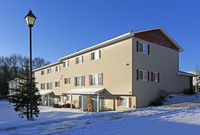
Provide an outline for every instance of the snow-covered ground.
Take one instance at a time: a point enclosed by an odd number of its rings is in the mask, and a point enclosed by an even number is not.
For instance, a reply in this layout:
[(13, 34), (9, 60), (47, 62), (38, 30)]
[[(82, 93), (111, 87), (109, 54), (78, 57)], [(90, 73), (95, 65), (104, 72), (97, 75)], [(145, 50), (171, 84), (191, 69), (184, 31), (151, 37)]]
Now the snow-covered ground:
[[(173, 135), (180, 134), (182, 135), (199, 134), (200, 130), (200, 102), (200, 98), (196, 98), (195, 95), (190, 96), (188, 95), (172, 95), (168, 97), (164, 103), (165, 106), (155, 107), (151, 107), (140, 109), (124, 111), (116, 111), (108, 112), (92, 113), (82, 112), (77, 109), (55, 108), (41, 106), (40, 108), (41, 112), (38, 118), (34, 121), (28, 121), (25, 119), (20, 119), (17, 114), (13, 109), (14, 107), (5, 100), (0, 100), (0, 135), (16, 134), (20, 134), (24, 135), (29, 134), (64, 134), (73, 135), (86, 134), (93, 135), (91, 134), (100, 135), (104, 134), (108, 135), (117, 134), (121, 135), (125, 134), (146, 135), (146, 134), (161, 135)], [(180, 103), (177, 105), (171, 105), (171, 104)], [(182, 102), (188, 102), (183, 104)]]

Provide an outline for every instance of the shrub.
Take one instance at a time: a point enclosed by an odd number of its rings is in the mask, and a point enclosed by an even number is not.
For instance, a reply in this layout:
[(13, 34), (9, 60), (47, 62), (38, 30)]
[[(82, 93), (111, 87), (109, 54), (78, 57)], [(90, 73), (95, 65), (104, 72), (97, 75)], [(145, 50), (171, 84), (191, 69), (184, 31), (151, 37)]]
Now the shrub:
[(149, 104), (149, 106), (159, 106), (163, 105), (164, 97), (160, 97), (156, 99)]
[(57, 104), (53, 104), (54, 109), (55, 108), (58, 108), (60, 106)]
[(159, 106), (163, 105), (163, 100), (164, 102), (165, 98), (168, 94), (166, 91), (167, 90), (159, 90), (158, 95), (159, 93), (159, 97), (157, 98), (148, 105), (151, 106)]
[[(68, 104), (64, 104), (64, 108), (70, 108), (70, 103), (66, 103)], [(75, 105), (72, 104), (72, 108), (76, 108)]]

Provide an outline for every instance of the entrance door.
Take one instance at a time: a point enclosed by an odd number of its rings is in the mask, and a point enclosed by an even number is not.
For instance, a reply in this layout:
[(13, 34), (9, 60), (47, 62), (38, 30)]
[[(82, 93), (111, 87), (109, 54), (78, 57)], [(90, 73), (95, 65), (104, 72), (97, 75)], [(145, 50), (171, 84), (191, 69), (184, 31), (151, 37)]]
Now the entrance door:
[(105, 108), (105, 98), (104, 97), (100, 97), (100, 109), (102, 112)]
[(47, 106), (48, 104), (48, 98), (45, 94), (43, 97), (42, 103), (43, 101), (43, 106)]
[[(101, 112), (102, 111), (105, 109), (105, 98), (103, 97), (98, 98), (100, 99), (100, 103), (99, 107), (101, 108), (99, 108)], [(94, 99), (94, 104), (93, 107), (94, 105), (93, 110), (96, 111), (97, 111), (97, 96), (95, 96)]]
[(82, 108), (82, 96), (79, 96), (79, 108)]

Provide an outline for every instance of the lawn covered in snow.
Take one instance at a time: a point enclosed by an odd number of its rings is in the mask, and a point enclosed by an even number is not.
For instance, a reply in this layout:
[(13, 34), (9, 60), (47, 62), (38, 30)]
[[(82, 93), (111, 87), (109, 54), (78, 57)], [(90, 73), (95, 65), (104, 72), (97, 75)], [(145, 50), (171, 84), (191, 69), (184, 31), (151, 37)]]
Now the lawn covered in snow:
[[(64, 134), (73, 135), (86, 134), (93, 135), (91, 134), (100, 135), (105, 134), (110, 135), (114, 134), (120, 135), (124, 134), (147, 135), (145, 134), (162, 135), (174, 135), (179, 134), (184, 135), (195, 134), (199, 134), (200, 126), (200, 102), (200, 95), (197, 99), (194, 95), (184, 95), (172, 95), (167, 97), (164, 103), (165, 106), (155, 107), (151, 107), (140, 109), (124, 111), (117, 111), (107, 112), (93, 113), (81, 112), (81, 110), (75, 109), (45, 107), (41, 105), (40, 110), (41, 112), (38, 119), (37, 117), (35, 121), (28, 121), (25, 119), (20, 119), (17, 114), (13, 109), (14, 107), (5, 100), (0, 100), (0, 135), (17, 134), (25, 135), (28, 134)], [(170, 104), (180, 103), (175, 105)], [(188, 102), (183, 104), (182, 102)]]

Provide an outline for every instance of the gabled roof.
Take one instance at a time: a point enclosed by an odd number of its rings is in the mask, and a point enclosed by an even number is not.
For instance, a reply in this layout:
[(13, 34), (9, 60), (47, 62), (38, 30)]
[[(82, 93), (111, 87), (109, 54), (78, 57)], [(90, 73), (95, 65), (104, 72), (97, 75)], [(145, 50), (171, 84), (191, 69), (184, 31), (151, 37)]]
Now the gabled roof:
[(159, 29), (172, 43), (178, 48), (179, 52), (183, 52), (183, 48), (169, 35), (164, 29), (164, 27), (163, 29), (160, 25), (160, 27), (156, 27), (147, 29), (134, 31), (134, 34), (148, 31), (157, 30)]
[(66, 56), (62, 57), (56, 62), (39, 68), (33, 70), (34, 72), (40, 70), (56, 65), (63, 62), (63, 61), (73, 57), (75, 57), (79, 55), (81, 55), (88, 52), (98, 49), (103, 47), (108, 46), (112, 44), (129, 38), (134, 36), (134, 34), (144, 32), (154, 30), (158, 30), (158, 29), (174, 44), (178, 49), (180, 53), (181, 51), (182, 53), (183, 49), (169, 34), (160, 26), (160, 27), (151, 28), (142, 30), (132, 31), (127, 33), (111, 39), (98, 44), (85, 49), (79, 51)]

